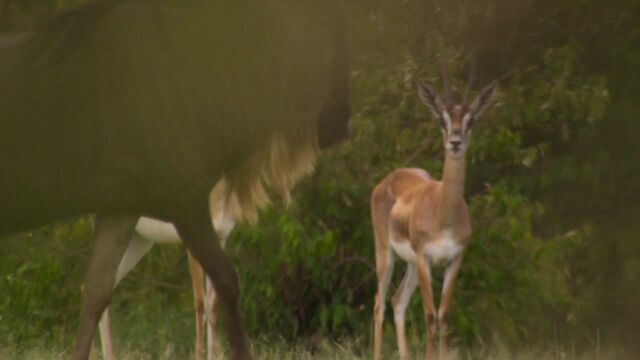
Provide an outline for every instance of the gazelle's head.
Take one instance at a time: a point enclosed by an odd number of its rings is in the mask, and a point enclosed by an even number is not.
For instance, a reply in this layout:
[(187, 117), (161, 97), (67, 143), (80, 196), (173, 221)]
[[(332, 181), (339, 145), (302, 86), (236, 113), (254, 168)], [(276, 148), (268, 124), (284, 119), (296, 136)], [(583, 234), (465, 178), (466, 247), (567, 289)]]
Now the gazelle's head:
[(445, 74), (445, 97), (443, 98), (429, 85), (423, 82), (418, 83), (418, 92), (421, 100), (429, 109), (435, 118), (439, 120), (443, 135), (443, 143), (447, 154), (455, 158), (462, 158), (470, 142), (472, 129), (482, 113), (494, 100), (495, 94), (496, 80), (480, 91), (479, 95), (468, 105), (467, 97), (472, 85), (472, 70), (469, 80), (466, 93), (465, 94), (462, 103), (455, 104), (450, 101), (448, 85), (447, 79)]

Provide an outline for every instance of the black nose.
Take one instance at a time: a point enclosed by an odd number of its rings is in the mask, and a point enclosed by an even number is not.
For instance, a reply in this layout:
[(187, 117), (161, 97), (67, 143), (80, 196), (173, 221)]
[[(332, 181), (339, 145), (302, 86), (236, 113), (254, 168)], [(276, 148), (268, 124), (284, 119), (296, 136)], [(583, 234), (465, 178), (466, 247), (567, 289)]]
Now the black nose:
[(459, 148), (461, 144), (461, 141), (450, 141), (451, 146), (452, 144), (453, 149), (457, 151)]

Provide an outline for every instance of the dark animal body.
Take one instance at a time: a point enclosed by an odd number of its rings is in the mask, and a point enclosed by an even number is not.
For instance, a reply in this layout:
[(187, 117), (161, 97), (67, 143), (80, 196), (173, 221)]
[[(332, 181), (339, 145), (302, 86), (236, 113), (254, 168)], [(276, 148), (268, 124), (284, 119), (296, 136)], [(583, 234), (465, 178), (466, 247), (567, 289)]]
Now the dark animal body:
[[(227, 316), (225, 321), (234, 359), (249, 357), (236, 309), (237, 283), (235, 273), (220, 248), (209, 218), (208, 194), (219, 179), (226, 175), (237, 195), (247, 203), (255, 200), (246, 176), (274, 178), (278, 169), (285, 171), (302, 161), (296, 156), (339, 142), (347, 137), (350, 112), (348, 100), (348, 73), (344, 28), (334, 7), (310, 1), (167, 1), (124, 0), (94, 2), (57, 17), (30, 36), (0, 50), (0, 236), (36, 227), (57, 219), (90, 212), (97, 213), (96, 246), (85, 284), (85, 299), (78, 337), (92, 337), (99, 314), (110, 300), (109, 280), (96, 279), (105, 267), (117, 266), (135, 219), (144, 215), (174, 222), (186, 245), (213, 279)], [(284, 164), (269, 164), (268, 168), (254, 169), (275, 148)], [(77, 341), (74, 358), (87, 358), (86, 338)]]

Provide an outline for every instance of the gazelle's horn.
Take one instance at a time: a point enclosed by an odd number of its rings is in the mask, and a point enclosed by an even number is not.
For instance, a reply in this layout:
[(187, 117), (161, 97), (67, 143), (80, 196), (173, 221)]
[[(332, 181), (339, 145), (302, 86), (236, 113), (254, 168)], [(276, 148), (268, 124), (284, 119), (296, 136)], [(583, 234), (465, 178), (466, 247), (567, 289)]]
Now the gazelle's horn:
[(472, 58), (470, 68), (467, 85), (463, 98), (463, 102), (462, 103), (466, 105), (473, 86), (473, 84), (475, 73), (476, 63), (475, 58)]

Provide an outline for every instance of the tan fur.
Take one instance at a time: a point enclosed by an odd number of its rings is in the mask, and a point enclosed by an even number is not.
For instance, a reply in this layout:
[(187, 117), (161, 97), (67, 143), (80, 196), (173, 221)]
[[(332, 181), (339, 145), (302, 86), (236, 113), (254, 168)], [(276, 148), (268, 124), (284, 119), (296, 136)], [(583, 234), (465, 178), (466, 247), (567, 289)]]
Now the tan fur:
[[(443, 182), (432, 179), (427, 173), (420, 169), (401, 168), (394, 171), (385, 178), (375, 189), (371, 204), (384, 202), (385, 206), (390, 208), (389, 220), (393, 233), (397, 235), (396, 240), (400, 242), (409, 241), (414, 249), (423, 248), (427, 243), (437, 240), (437, 236), (444, 230), (452, 230), (454, 239), (462, 245), (466, 245), (471, 234), (471, 226), (466, 203), (461, 196), (456, 198), (445, 197)], [(376, 236), (376, 242), (384, 242), (379, 246), (388, 247), (389, 236)], [(451, 220), (444, 215), (453, 214)], [(458, 183), (458, 187), (464, 185)], [(459, 195), (454, 192), (453, 196)]]
[[(380, 209), (372, 212), (375, 233), (377, 269), (379, 288), (376, 299), (374, 339), (375, 343), (374, 354), (375, 359), (382, 359), (382, 326), (384, 311), (385, 292), (392, 267), (392, 242), (396, 244), (409, 244), (415, 256), (415, 267), (421, 290), (426, 318), (428, 325), (426, 357), (431, 358), (433, 351), (433, 340), (436, 318), (440, 324), (440, 347), (441, 357), (445, 357), (446, 315), (451, 297), (455, 275), (459, 267), (462, 252), (468, 243), (471, 233), (471, 227), (467, 207), (462, 195), (464, 184), (464, 158), (458, 159), (446, 157), (443, 181), (433, 180), (424, 170), (403, 168), (393, 171), (375, 188), (372, 197), (372, 209)], [(453, 273), (443, 290), (440, 310), (436, 312), (431, 287), (431, 264), (421, 254), (430, 255), (428, 245), (445, 242), (444, 236), (449, 236), (460, 248), (459, 253), (447, 259), (447, 273), (453, 268)], [(410, 279), (408, 273), (393, 299), (397, 335), (401, 358), (408, 359), (408, 354), (404, 323), (404, 309), (407, 301), (402, 299), (410, 295), (415, 287), (415, 280)], [(407, 282), (414, 282), (413, 288), (408, 288)]]
[[(269, 188), (282, 197), (286, 204), (290, 201), (289, 191), (299, 179), (313, 171), (314, 162), (318, 152), (316, 132), (312, 130), (277, 132), (268, 140), (267, 151), (261, 151), (251, 154), (246, 162), (241, 167), (226, 175), (226, 180), (228, 184), (224, 189), (224, 194), (227, 198), (228, 210), (234, 219), (255, 222), (257, 218), (257, 209), (269, 203), (269, 197), (265, 188)], [(219, 193), (214, 195), (212, 191), (212, 196), (219, 196)]]

